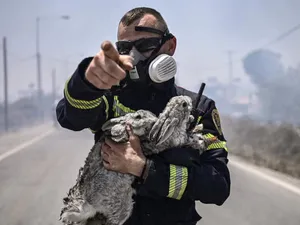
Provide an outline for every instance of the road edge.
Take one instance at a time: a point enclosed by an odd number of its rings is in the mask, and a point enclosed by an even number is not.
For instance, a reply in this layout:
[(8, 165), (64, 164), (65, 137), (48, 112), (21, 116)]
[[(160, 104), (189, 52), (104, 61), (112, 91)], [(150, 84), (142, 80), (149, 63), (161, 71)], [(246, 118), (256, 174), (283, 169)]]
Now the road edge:
[(29, 140), (24, 142), (21, 144), (7, 151), (0, 155), (0, 162), (5, 159), (19, 152), (36, 143), (40, 141), (54, 132), (55, 130), (56, 129), (52, 128), (51, 129)]
[(300, 188), (288, 181), (285, 181), (276, 176), (272, 174), (272, 175), (262, 171), (263, 170), (267, 171), (267, 169), (271, 173), (277, 174), (283, 177), (285, 177), (289, 179), (298, 180), (298, 179), (289, 176), (273, 170), (272, 169), (264, 168), (258, 166), (249, 162), (245, 161), (241, 158), (237, 156), (233, 156), (229, 157), (229, 165), (231, 165), (237, 168), (250, 173), (281, 187), (300, 196)]

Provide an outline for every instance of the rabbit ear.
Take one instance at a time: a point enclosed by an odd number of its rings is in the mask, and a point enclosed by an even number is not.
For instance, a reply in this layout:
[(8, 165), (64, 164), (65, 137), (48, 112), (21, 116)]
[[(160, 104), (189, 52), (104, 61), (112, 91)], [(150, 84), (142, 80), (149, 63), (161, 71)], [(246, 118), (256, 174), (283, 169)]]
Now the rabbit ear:
[(169, 115), (172, 109), (172, 107), (170, 107), (170, 100), (169, 102), (163, 111), (158, 117), (157, 121), (156, 122), (153, 126), (150, 132), (149, 131), (149, 136), (150, 140), (155, 140), (163, 125), (165, 120), (165, 118), (169, 117)]
[(128, 136), (126, 132), (123, 133), (117, 136), (112, 136), (111, 139), (116, 142), (119, 143), (126, 142), (124, 141), (128, 140)]
[(113, 126), (121, 122), (121, 119), (119, 118), (115, 118), (111, 119), (107, 121), (103, 124), (101, 129), (104, 131), (106, 131), (111, 130)]
[(151, 141), (156, 140), (156, 138), (160, 131), (163, 125), (163, 120), (159, 119), (155, 122), (155, 123), (151, 129), (149, 133), (149, 138)]
[(176, 126), (178, 125), (179, 119), (175, 118), (170, 119), (168, 118), (163, 125), (159, 136), (157, 145), (159, 145), (166, 141), (173, 133), (175, 129)]
[(112, 129), (110, 128), (112, 128), (114, 124), (112, 123), (111, 122), (110, 120), (108, 121), (103, 124), (101, 129), (103, 130), (101, 131), (107, 131)]

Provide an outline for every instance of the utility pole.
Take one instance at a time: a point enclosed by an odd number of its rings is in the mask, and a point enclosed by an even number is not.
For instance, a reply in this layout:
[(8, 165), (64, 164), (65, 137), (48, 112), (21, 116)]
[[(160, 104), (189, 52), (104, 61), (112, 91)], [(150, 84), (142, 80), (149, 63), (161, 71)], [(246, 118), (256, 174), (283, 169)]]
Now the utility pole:
[(7, 60), (7, 44), (6, 37), (3, 37), (3, 55), (4, 73), (4, 115), (5, 131), (7, 132), (9, 128), (8, 113), (8, 84)]
[(233, 51), (230, 50), (227, 52), (228, 56), (229, 72), (228, 70), (229, 74), (228, 75), (229, 77), (229, 83), (231, 86), (233, 79), (233, 72), (232, 68), (233, 66), (232, 57)]
[(41, 63), (40, 44), (40, 37), (39, 39), (40, 31), (39, 26), (40, 22), (40, 18), (38, 16), (36, 19), (36, 51), (37, 69), (37, 106), (39, 119), (42, 119), (43, 122), (43, 116), (42, 97), (42, 81), (41, 76), (42, 78), (41, 71)]
[(234, 51), (231, 50), (227, 51), (228, 57), (228, 66), (229, 64), (228, 72), (228, 76), (229, 82), (228, 80), (227, 94), (227, 98), (230, 99), (234, 96), (233, 83), (233, 67), (232, 56), (233, 52)]
[(52, 95), (51, 110), (51, 114), (53, 121), (53, 122), (56, 127), (57, 124), (57, 122), (55, 110), (56, 105), (55, 107), (56, 93), (56, 69), (52, 69), (52, 75), (51, 73), (52, 81)]
[[(40, 16), (36, 17), (36, 51), (37, 71), (37, 97), (38, 113), (39, 117), (43, 122), (44, 118), (44, 111), (43, 107), (42, 100), (44, 96), (42, 86), (42, 76), (41, 61), (40, 42), (40, 23), (43, 19), (47, 19), (45, 17), (41, 17)], [(65, 20), (69, 20), (70, 18), (70, 16), (66, 15), (62, 15), (60, 16), (55, 19)], [(54, 19), (56, 18), (51, 18)]]

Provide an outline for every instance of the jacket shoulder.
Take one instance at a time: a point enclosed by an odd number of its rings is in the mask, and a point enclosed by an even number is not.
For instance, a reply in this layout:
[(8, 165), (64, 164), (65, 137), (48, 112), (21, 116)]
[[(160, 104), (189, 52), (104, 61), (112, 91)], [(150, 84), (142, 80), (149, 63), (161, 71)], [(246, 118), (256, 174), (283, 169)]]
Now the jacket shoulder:
[[(214, 100), (210, 98), (205, 95), (202, 95), (199, 103), (197, 107), (200, 110), (204, 112), (205, 112), (213, 105), (211, 104), (215, 105), (215, 101)], [(191, 97), (193, 106), (195, 107), (197, 97), (198, 93), (188, 90), (182, 87), (176, 86), (177, 95), (185, 95)]]

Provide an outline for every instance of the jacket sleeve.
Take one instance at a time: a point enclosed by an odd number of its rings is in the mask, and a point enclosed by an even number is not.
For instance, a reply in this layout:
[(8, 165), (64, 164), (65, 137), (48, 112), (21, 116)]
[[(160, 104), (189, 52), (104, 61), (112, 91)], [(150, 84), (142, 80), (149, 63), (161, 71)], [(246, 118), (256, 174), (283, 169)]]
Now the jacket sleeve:
[(205, 152), (200, 155), (196, 149), (187, 148), (175, 148), (169, 149), (159, 154), (149, 158), (150, 164), (147, 177), (138, 187), (138, 194), (154, 197), (165, 197), (180, 200), (198, 200), (203, 203), (221, 205), (226, 201), (230, 194), (230, 185), (231, 187), (230, 174), (227, 165), (228, 161), (227, 156), (228, 154), (226, 145), (226, 141), (222, 133), (219, 115), (214, 102), (210, 101), (208, 109), (198, 121), (204, 125), (204, 134), (209, 137), (216, 136), (217, 140), (209, 146)]
[(60, 125), (65, 128), (75, 131), (79, 131), (88, 128), (95, 132), (106, 121), (108, 117), (109, 101), (106, 90), (101, 90), (96, 88), (91, 84), (85, 80), (85, 72), (92, 58), (90, 57), (83, 60), (78, 66), (76, 70), (71, 77), (66, 83), (64, 89), (64, 96), (59, 102), (56, 107), (56, 113), (57, 119)]

